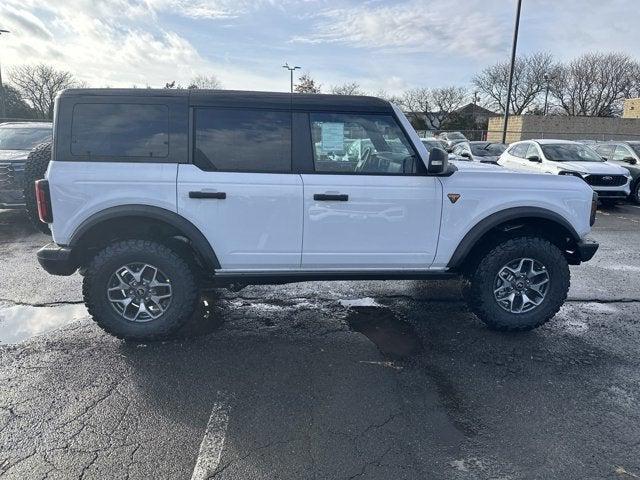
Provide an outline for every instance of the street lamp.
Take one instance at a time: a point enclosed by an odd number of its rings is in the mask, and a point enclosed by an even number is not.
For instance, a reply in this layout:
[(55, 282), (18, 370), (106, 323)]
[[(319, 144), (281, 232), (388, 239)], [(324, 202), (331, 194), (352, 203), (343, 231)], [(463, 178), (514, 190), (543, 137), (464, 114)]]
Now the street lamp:
[[(1, 68), (1, 64), (0, 66), (0, 106), (1, 110), (0, 111), (1, 113), (0, 118), (5, 119), (6, 115), (6, 111), (5, 96), (4, 87), (2, 81)], [(4, 33), (11, 33), (7, 30), (0, 29), (0, 36)]]
[(476, 89), (473, 93), (473, 97), (472, 116), (474, 135), (474, 139), (476, 137), (475, 135), (477, 127), (477, 119), (476, 106), (479, 100), (479, 95), (477, 90)]
[(289, 70), (290, 74), (290, 92), (293, 93), (293, 72), (296, 70), (302, 68), (299, 66), (290, 66), (287, 61), (282, 67)]
[(506, 103), (505, 108), (504, 123), (503, 127), (502, 144), (506, 143), (507, 127), (513, 82), (514, 70), (515, 66), (518, 35), (522, 0), (517, 0), (517, 7), (512, 46), (510, 69)]

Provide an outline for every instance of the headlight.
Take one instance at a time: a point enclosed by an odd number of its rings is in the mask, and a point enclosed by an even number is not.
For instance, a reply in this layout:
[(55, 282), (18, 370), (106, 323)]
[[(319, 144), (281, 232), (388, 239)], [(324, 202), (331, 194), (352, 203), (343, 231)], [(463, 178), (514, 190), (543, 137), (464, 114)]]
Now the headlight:
[(582, 179), (583, 178), (583, 174), (573, 171), (561, 171), (560, 170), (559, 175), (570, 176), (574, 176)]

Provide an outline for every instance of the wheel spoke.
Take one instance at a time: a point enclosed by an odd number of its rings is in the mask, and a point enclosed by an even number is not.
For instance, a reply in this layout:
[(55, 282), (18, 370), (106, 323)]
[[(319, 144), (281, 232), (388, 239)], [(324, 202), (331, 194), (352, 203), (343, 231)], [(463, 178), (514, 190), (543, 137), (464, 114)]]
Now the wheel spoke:
[(501, 307), (511, 313), (519, 314), (528, 312), (540, 305), (544, 300), (550, 284), (550, 278), (546, 267), (536, 259), (524, 257), (512, 260), (498, 270), (494, 284), (494, 298)]

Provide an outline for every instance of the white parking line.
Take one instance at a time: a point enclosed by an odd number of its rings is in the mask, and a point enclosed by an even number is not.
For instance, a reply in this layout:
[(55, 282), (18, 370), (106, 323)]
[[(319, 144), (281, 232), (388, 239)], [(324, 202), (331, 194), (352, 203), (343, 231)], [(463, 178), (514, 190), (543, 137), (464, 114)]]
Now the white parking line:
[(194, 480), (203, 480), (211, 477), (216, 471), (220, 462), (225, 441), (229, 418), (228, 409), (220, 404), (215, 404), (212, 410), (199, 451), (198, 456), (191, 479)]

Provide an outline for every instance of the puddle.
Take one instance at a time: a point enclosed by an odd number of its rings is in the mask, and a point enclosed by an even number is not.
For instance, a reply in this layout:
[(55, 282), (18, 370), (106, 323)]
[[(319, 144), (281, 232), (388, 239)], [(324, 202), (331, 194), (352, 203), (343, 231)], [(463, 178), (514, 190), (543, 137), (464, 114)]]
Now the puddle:
[(355, 307), (380, 307), (380, 304), (376, 302), (373, 298), (369, 297), (353, 299), (347, 299), (339, 300), (339, 303), (344, 307), (350, 308)]
[(351, 329), (367, 336), (378, 348), (384, 355), (394, 359), (401, 359), (413, 356), (420, 352), (422, 348), (422, 344), (417, 334), (411, 325), (398, 318), (391, 310), (385, 307), (373, 306), (358, 306), (350, 308), (346, 319)]
[(37, 306), (0, 304), (0, 344), (13, 344), (21, 342), (35, 336), (64, 326), (89, 316), (84, 304), (74, 304), (54, 306)]

